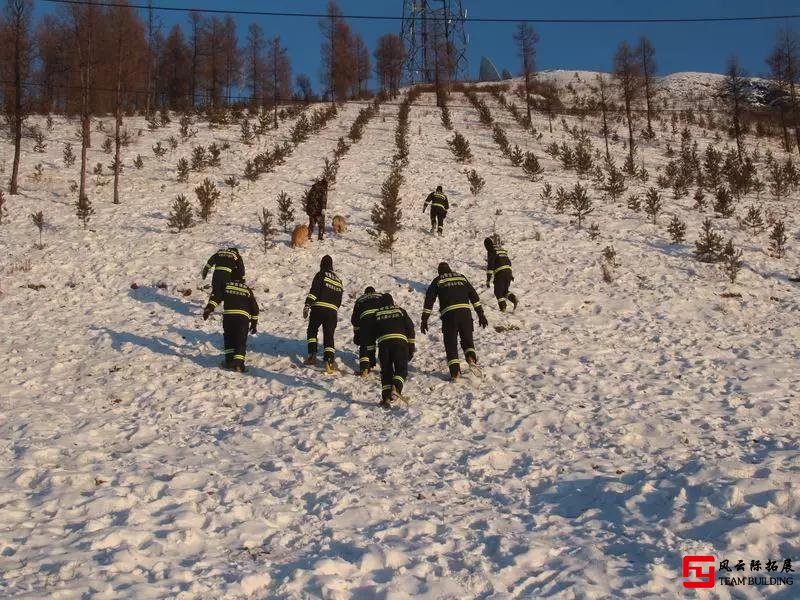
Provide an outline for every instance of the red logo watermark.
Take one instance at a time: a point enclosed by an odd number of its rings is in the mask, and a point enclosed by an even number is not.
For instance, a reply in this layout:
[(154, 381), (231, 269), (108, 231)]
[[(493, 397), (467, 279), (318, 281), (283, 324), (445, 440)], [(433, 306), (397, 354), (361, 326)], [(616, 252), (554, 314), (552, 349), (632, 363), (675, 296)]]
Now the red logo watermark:
[[(682, 570), (682, 574), (684, 579), (683, 586), (690, 589), (703, 588), (713, 588), (715, 584), (715, 567), (716, 561), (714, 556), (708, 555), (688, 555), (683, 557)], [(686, 580), (690, 578), (694, 579), (691, 582)]]

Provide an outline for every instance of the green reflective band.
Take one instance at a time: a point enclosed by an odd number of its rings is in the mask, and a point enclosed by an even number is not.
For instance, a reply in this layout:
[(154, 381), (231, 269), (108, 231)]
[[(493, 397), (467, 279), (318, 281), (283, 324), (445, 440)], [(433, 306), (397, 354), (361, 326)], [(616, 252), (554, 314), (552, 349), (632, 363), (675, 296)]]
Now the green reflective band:
[(370, 361), (369, 357), (362, 357), (360, 360), (361, 363), (369, 363)]
[(414, 338), (410, 338), (409, 340), (408, 338), (408, 343), (411, 344), (415, 344), (415, 340)]
[(382, 336), (377, 339), (377, 343), (379, 344), (385, 341), (390, 340), (400, 340), (408, 342), (408, 338), (404, 334), (393, 333), (391, 334), (387, 334)]
[(219, 305), (216, 301), (212, 300), (210, 300), (208, 304), (213, 308), (215, 308)]
[(224, 352), (224, 354), (232, 354), (236, 351), (233, 349), (225, 349)]
[(232, 273), (232, 269), (228, 267), (220, 266), (215, 266), (214, 269), (216, 270), (228, 272), (228, 273)]
[(245, 359), (245, 355), (241, 354), (234, 354), (233, 359), (236, 360), (240, 360), (244, 361)]
[(423, 311), (423, 315), (430, 314), (432, 313), (432, 309), (428, 309), (426, 307)]
[(244, 288), (230, 284), (226, 286), (226, 291), (228, 290), (241, 292), (245, 293), (249, 293), (251, 291), (247, 288)]
[(465, 309), (469, 310), (470, 309), (470, 305), (461, 303), (462, 304), (457, 304), (451, 305), (441, 310), (441, 314), (445, 314), (454, 310), (461, 309)]
[(458, 364), (460, 361), (461, 360), (457, 358), (449, 361), (448, 362), (448, 366), (452, 366), (454, 364)]
[(393, 380), (397, 380), (404, 384), (405, 380), (402, 376), (397, 375), (393, 375)]
[(382, 387), (382, 391), (387, 391), (392, 389), (392, 386), (390, 385), (383, 385)]
[(317, 342), (317, 338), (309, 338), (306, 340), (310, 343), (315, 343)]
[(247, 317), (249, 320), (251, 317), (250, 313), (244, 310), (236, 309), (227, 309), (225, 310), (224, 311), (224, 315), (231, 315), (242, 316)]
[(322, 302), (316, 302), (311, 306), (315, 307), (328, 308), (334, 310), (334, 311), (338, 311), (338, 307), (335, 305), (330, 303)]
[(324, 350), (326, 352), (334, 352), (335, 350), (335, 348), (331, 347), (325, 347)]
[(256, 321), (257, 321), (259, 317), (257, 316), (259, 315), (254, 315), (256, 316), (251, 316), (251, 320)]
[(479, 301), (476, 302), (472, 305), (476, 308), (477, 308), (481, 306), (481, 302)]
[(307, 298), (313, 300), (311, 301), (315, 301), (318, 298), (314, 295), (315, 294), (309, 293), (307, 294)]
[(363, 311), (360, 316), (359, 318), (363, 318), (366, 316), (376, 313), (378, 309), (368, 309), (364, 311)]
[(496, 269), (494, 271), (495, 274), (503, 270), (511, 270), (511, 266), (509, 265), (504, 265), (500, 267), (499, 267)]
[(437, 203), (432, 203), (431, 206), (432, 208), (436, 208), (437, 207), (443, 209), (445, 209), (445, 207), (443, 204)]
[(464, 350), (465, 354), (469, 353), (476, 354), (476, 352), (474, 348), (468, 348)]
[(342, 286), (341, 282), (325, 277), (324, 280), (325, 283), (328, 283), (338, 288), (342, 288)]
[(456, 277), (444, 278), (439, 280), (439, 284), (453, 282), (462, 282), (466, 283), (466, 278), (462, 276), (454, 276)]

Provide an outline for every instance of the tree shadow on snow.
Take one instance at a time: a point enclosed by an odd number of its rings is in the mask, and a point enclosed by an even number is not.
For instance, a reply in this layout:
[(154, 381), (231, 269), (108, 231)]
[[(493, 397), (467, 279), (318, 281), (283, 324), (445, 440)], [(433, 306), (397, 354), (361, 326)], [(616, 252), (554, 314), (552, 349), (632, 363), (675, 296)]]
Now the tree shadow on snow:
[(133, 299), (139, 302), (155, 304), (171, 310), (184, 316), (193, 316), (200, 313), (194, 311), (195, 308), (202, 312), (202, 305), (192, 302), (186, 302), (162, 292), (157, 289), (146, 287), (141, 287), (129, 290), (128, 295)]

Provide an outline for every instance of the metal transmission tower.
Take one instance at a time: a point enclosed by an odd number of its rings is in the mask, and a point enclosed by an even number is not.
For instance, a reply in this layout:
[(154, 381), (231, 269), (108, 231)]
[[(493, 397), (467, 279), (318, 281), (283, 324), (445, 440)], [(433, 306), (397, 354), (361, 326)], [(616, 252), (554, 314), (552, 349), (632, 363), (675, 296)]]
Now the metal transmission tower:
[(464, 26), (466, 15), (462, 0), (404, 0), (401, 34), (406, 51), (405, 76), (409, 83), (430, 83), (438, 80), (451, 80), (465, 77), (467, 68), (467, 49), (468, 39)]

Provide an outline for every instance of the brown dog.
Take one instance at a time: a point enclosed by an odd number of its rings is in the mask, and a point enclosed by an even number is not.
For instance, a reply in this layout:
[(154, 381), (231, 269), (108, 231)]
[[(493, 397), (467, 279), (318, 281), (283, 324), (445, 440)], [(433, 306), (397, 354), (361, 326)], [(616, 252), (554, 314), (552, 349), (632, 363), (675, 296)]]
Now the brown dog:
[(296, 226), (293, 231), (291, 238), (291, 247), (294, 248), (300, 247), (304, 248), (310, 239), (309, 230), (307, 225), (302, 224)]
[(345, 219), (342, 215), (337, 215), (333, 217), (332, 225), (335, 233), (340, 234), (346, 232), (347, 228), (347, 224)]

